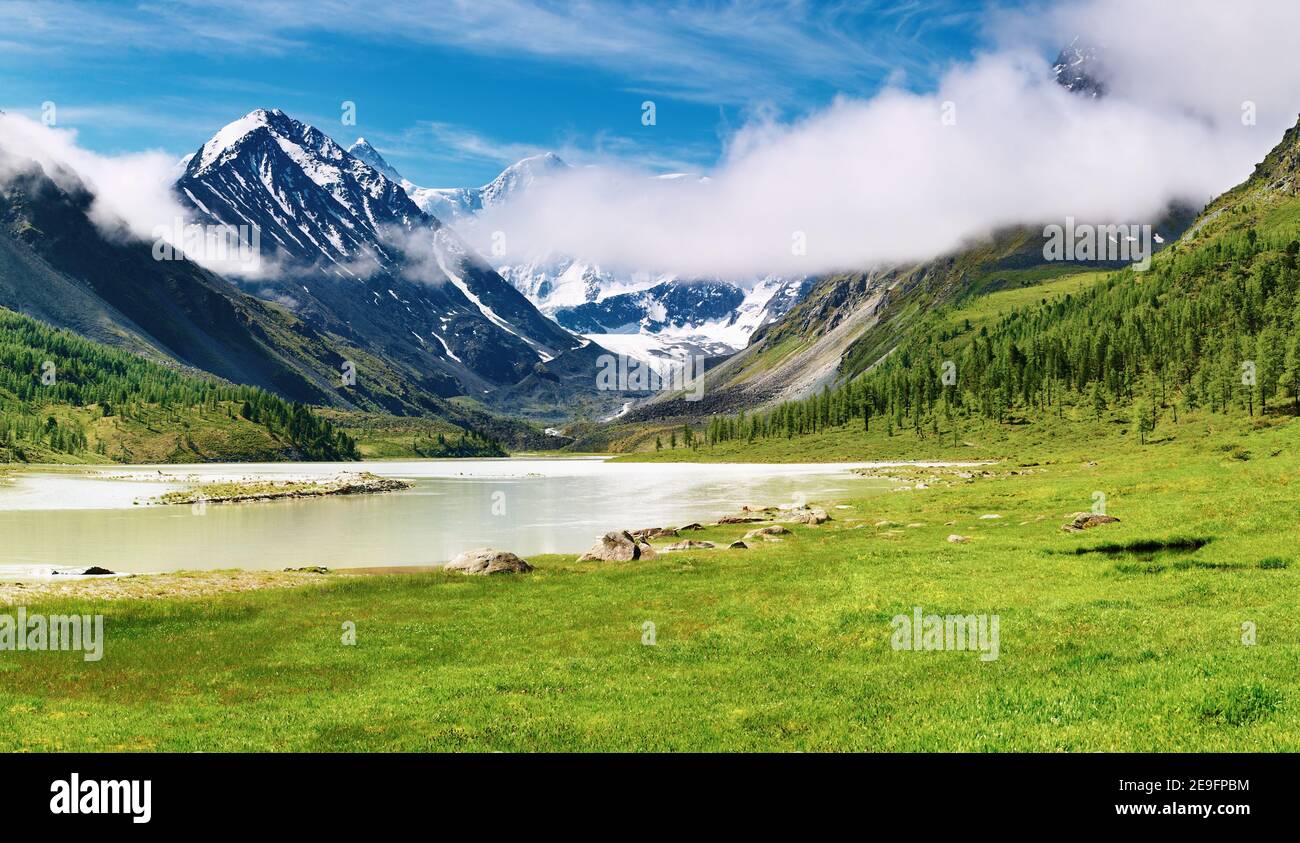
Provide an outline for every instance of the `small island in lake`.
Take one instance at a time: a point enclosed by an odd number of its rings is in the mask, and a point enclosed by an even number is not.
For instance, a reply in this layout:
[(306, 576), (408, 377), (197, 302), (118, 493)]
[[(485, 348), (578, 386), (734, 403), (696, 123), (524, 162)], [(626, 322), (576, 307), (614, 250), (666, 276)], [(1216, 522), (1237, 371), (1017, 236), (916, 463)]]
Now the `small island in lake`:
[(412, 487), (410, 482), (398, 479), (381, 477), (369, 472), (343, 472), (323, 480), (249, 480), (206, 483), (189, 489), (169, 492), (156, 499), (158, 503), (169, 505), (208, 503), (233, 503), (337, 495), (368, 494), (402, 490)]

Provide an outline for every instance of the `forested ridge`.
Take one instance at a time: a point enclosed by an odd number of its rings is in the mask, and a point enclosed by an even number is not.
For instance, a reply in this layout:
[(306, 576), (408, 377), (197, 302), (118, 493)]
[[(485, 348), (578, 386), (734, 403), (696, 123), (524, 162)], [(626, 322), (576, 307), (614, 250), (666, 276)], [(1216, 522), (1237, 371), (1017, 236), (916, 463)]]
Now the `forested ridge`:
[(1250, 180), (1209, 205), (1189, 237), (1156, 256), (1149, 272), (1120, 269), (1081, 291), (1049, 297), (975, 324), (960, 315), (973, 301), (930, 312), (919, 319), (890, 353), (863, 372), (817, 394), (746, 413), (710, 417), (700, 432), (682, 431), (689, 445), (797, 436), (851, 424), (926, 437), (951, 433), (955, 439), (968, 419), (1000, 423), (1050, 414), (1063, 418), (1126, 412), (1140, 438), (1189, 410), (1245, 415), (1300, 413), (1300, 200), (1296, 194), (1297, 129), (1292, 129)]
[(800, 401), (785, 402), (765, 411), (709, 419), (703, 434), (705, 442), (799, 435), (851, 423), (933, 435), (975, 415), (1002, 423), (1014, 414), (1061, 413), (1068, 407), (1100, 412), (1119, 406), (1132, 409), (1139, 432), (1148, 431), (1166, 415), (1175, 422), (1180, 409), (1202, 408), (1221, 413), (1300, 412), (1300, 310), (1297, 306), (1297, 240), (1267, 241), (1251, 229), (1197, 249), (1171, 254), (1146, 274), (1124, 269), (1087, 290), (1010, 312), (990, 326), (953, 325), (944, 312), (929, 314), (886, 359), (857, 379)]
[(107, 439), (97, 434), (96, 418), (142, 424), (161, 435), (168, 433), (168, 422), (183, 424), (203, 423), (207, 428), (235, 428), (246, 424), (259, 428), (287, 456), (309, 460), (358, 459), (355, 441), (304, 405), (289, 402), (260, 389), (187, 374), (152, 361), (104, 346), (0, 308), (0, 461), (24, 461), (53, 454), (92, 454), (112, 459)]

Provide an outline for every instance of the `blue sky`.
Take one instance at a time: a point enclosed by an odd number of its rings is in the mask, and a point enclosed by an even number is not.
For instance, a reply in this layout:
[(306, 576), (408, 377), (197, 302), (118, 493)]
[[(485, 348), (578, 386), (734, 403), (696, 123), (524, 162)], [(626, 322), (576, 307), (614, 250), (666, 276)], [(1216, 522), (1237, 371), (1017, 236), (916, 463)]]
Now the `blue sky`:
[[(551, 149), (576, 163), (613, 159), (656, 171), (708, 171), (718, 160), (730, 132), (760, 115), (792, 121), (823, 108), (838, 95), (866, 98), (888, 83), (922, 91), (953, 61), (965, 60), (982, 45), (986, 3), (963, 0), (897, 0), (893, 2), (527, 2), (516, 0), (350, 3), (334, 0), (303, 3), (266, 0), (99, 2), (0, 0), (0, 109), (38, 116), (43, 102), (55, 102), (58, 126), (77, 129), (81, 145), (106, 154), (160, 148), (179, 156), (195, 149), (221, 126), (256, 107), (278, 107), (347, 143), (363, 134), (411, 180), (427, 186), (478, 185), (524, 155)], [(357, 126), (341, 124), (343, 101), (356, 103)], [(656, 105), (656, 126), (642, 126), (642, 102)]]

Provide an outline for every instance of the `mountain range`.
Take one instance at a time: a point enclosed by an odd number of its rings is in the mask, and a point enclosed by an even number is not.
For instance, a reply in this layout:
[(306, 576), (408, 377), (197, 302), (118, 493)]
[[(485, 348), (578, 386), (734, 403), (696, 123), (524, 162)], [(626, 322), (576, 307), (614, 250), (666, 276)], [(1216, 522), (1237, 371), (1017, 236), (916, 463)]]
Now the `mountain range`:
[(311, 323), (356, 341), (439, 395), (480, 394), (521, 379), (535, 366), (588, 344), (545, 317), (468, 248), (456, 233), (414, 204), (399, 184), (350, 154), (323, 133), (278, 111), (258, 110), (223, 128), (194, 155), (176, 186), (198, 218), (230, 226), (245, 224), (260, 227), (264, 259), (274, 271), (240, 281), (243, 286), (260, 297), (280, 301)]
[[(606, 347), (657, 365), (681, 360), (685, 355), (726, 356), (744, 348), (756, 329), (779, 318), (801, 298), (808, 288), (808, 279), (771, 276), (736, 280), (712, 278), (685, 278), (648, 267), (616, 268), (580, 257), (547, 253), (539, 256), (502, 256), (493, 260), (493, 268), (542, 311), (562, 326)], [(527, 157), (507, 167), (494, 180), (480, 187), (423, 188), (401, 177), (372, 144), (360, 137), (347, 151), (401, 185), (415, 204), (452, 227), (471, 226), (483, 211), (515, 200), (548, 180), (561, 177), (573, 168), (553, 152)], [(679, 173), (653, 177), (659, 180), (706, 179)]]
[[(183, 161), (173, 190), (193, 222), (253, 229), (260, 234), (259, 260), (252, 266), (215, 265), (204, 253), (159, 261), (150, 244), (106, 236), (92, 221), (92, 190), (67, 171), (49, 172), (0, 148), (0, 257), (0, 305), (155, 360), (269, 390), (292, 400), (344, 409), (439, 417), (470, 431), (488, 428), (506, 444), (538, 443), (538, 429), (499, 416), (555, 423), (619, 418), (619, 424), (691, 418), (797, 399), (852, 379), (890, 354), (918, 315), (961, 298), (1070, 268), (1045, 262), (1039, 226), (1011, 226), (933, 260), (804, 278), (765, 277), (742, 280), (673, 277), (652, 267), (612, 268), (577, 256), (483, 257), (467, 241), (479, 216), (573, 170), (554, 153), (525, 157), (483, 187), (426, 188), (404, 179), (365, 138), (345, 149), (328, 135), (277, 110), (258, 109), (223, 127)], [(703, 402), (686, 403), (681, 396), (601, 391), (596, 376), (603, 355), (611, 351), (663, 365), (690, 353), (709, 361)], [(1106, 96), (1097, 50), (1073, 44), (1061, 53), (1054, 69), (1057, 83), (1082, 97)], [(1159, 241), (1173, 243), (1194, 217), (1194, 209), (1173, 205), (1157, 227)]]
[(92, 191), (67, 170), (47, 174), (39, 163), (8, 153), (0, 136), (0, 164), (7, 175), (0, 187), (0, 305), (114, 346), (237, 382), (261, 386), (294, 400), (344, 408), (439, 416), (471, 430), (486, 420), (503, 442), (535, 440), (527, 425), (506, 434), (485, 412), (492, 392), (543, 377), (555, 402), (538, 410), (547, 419), (589, 407), (593, 415), (621, 405), (624, 397), (594, 390), (596, 358), (604, 351), (545, 317), (449, 229), (414, 205), (400, 186), (348, 154), (324, 134), (277, 111), (257, 110), (223, 128), (186, 160), (175, 191), (192, 215), (185, 222), (257, 227), (262, 257), (250, 272), (204, 269), (201, 254), (161, 261), (150, 243), (106, 236), (91, 219)]
[[(1042, 225), (1010, 226), (970, 242), (951, 253), (923, 261), (830, 274), (810, 280), (803, 295), (776, 321), (764, 324), (752, 333), (748, 346), (707, 371), (701, 401), (670, 393), (659, 394), (631, 408), (617, 422), (628, 426), (671, 420), (689, 420), (800, 399), (853, 380), (889, 355), (907, 335), (911, 323), (931, 310), (1010, 285), (1032, 283), (1042, 277), (1085, 269), (1122, 268), (1122, 261), (1050, 262), (1044, 257)], [(1105, 96), (1100, 49), (1074, 41), (1061, 52), (1053, 68), (1055, 82), (1078, 96), (1096, 99)], [(1195, 220), (1198, 209), (1181, 202), (1171, 203), (1153, 227), (1154, 249), (1173, 243)], [(586, 447), (601, 447), (618, 433), (604, 431)]]

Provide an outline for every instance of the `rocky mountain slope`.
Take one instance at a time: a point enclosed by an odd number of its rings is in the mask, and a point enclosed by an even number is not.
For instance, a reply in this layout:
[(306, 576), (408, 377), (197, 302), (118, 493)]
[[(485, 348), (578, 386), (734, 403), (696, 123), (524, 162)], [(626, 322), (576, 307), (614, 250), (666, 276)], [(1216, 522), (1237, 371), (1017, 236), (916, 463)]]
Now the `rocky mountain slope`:
[[(807, 290), (807, 280), (770, 277), (741, 280), (684, 278), (647, 268), (627, 270), (606, 266), (579, 257), (549, 254), (522, 259), (507, 255), (493, 260), (494, 269), (539, 308), (565, 327), (601, 345), (656, 365), (688, 355), (727, 355), (745, 347), (755, 329), (782, 316)], [(362, 137), (348, 151), (377, 170), (398, 179), (417, 206), (452, 226), (473, 224), (474, 216), (493, 206), (509, 202), (547, 180), (569, 171), (571, 166), (552, 153), (528, 157), (511, 165), (489, 184), (475, 188), (422, 188), (400, 177), (376, 149)]]
[[(619, 422), (633, 423), (679, 417), (695, 418), (801, 398), (854, 377), (884, 357), (896, 346), (914, 320), (929, 309), (1031, 278), (1088, 268), (1120, 268), (1124, 261), (1046, 261), (1042, 225), (1023, 225), (997, 231), (947, 255), (912, 264), (877, 268), (816, 278), (805, 296), (781, 318), (756, 330), (748, 347), (707, 373), (703, 400), (688, 402), (674, 395), (660, 395), (632, 409)], [(1055, 81), (1075, 94), (1094, 99), (1106, 95), (1099, 50), (1075, 42), (1062, 51), (1053, 68)], [(1154, 226), (1153, 247), (1159, 249), (1180, 235), (1196, 216), (1196, 208), (1174, 202)]]
[[(4, 152), (0, 141), (0, 159), (13, 174), (0, 187), (0, 305), (98, 341), (158, 359), (168, 358), (237, 382), (264, 387), (294, 399), (322, 403), (352, 404), (331, 387), (332, 374), (348, 348), (313, 330), (278, 307), (241, 294), (222, 279), (188, 261), (155, 261), (149, 244), (106, 239), (87, 215), (93, 196), (82, 186), (62, 188), (34, 161), (18, 161)], [(68, 174), (61, 174), (59, 182), (79, 184)], [(379, 396), (362, 396), (359, 405)]]
[[(157, 260), (152, 243), (106, 236), (89, 216), (94, 196), (71, 172), (59, 171), (57, 182), (36, 162), (7, 153), (0, 136), (0, 170), (7, 175), (0, 183), (0, 306), (85, 337), (171, 365), (214, 374), (229, 381), (261, 387), (289, 399), (333, 407), (441, 417), (457, 428), (492, 430), (494, 437), (506, 443), (539, 442), (529, 426), (495, 419), (480, 410), (451, 403), (441, 395), (458, 393), (454, 379), (440, 380), (418, 369), (398, 366), (366, 347), (344, 322), (338, 333), (299, 315), (280, 302), (252, 295), (177, 253), (175, 260)], [(344, 386), (340, 374), (348, 361), (360, 372), (354, 384)], [(538, 315), (547, 331), (563, 332)]]
[(278, 300), (315, 326), (346, 336), (384, 360), (401, 367), (426, 388), (441, 395), (479, 394), (522, 378), (536, 362), (545, 362), (584, 343), (546, 318), (469, 249), (459, 237), (413, 203), (400, 185), (342, 149), (328, 136), (277, 111), (257, 110), (222, 129), (195, 154), (175, 187), (199, 216), (214, 224), (259, 226), (267, 270), (240, 282), (259, 297)]

